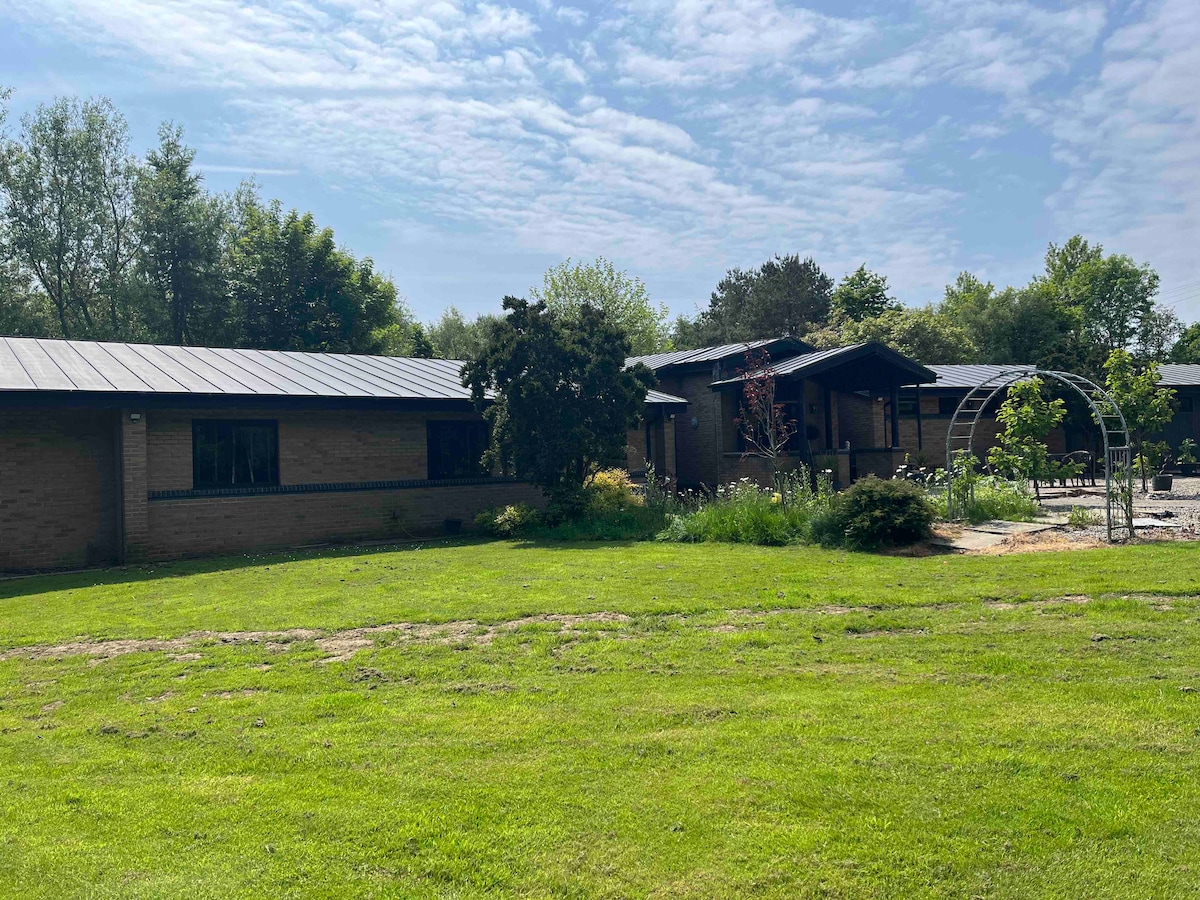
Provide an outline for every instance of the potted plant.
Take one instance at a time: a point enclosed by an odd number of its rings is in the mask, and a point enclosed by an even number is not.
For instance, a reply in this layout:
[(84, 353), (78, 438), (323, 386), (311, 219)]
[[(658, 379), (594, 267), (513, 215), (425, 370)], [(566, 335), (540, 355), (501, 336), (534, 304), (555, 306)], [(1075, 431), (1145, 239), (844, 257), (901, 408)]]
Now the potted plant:
[(1194, 477), (1200, 468), (1195, 455), (1196, 442), (1190, 438), (1186, 438), (1180, 444), (1176, 458), (1182, 477)]
[(1165, 472), (1172, 460), (1169, 445), (1164, 441), (1153, 443), (1147, 443), (1144, 448), (1145, 452), (1146, 464), (1154, 473), (1151, 487), (1152, 491), (1171, 491), (1173, 484), (1173, 476)]

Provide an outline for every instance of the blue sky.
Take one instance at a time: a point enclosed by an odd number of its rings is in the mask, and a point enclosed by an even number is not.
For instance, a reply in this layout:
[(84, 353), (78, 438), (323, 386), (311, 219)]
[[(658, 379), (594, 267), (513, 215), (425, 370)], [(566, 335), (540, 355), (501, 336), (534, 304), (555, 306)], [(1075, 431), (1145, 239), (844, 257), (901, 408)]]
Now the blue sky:
[(501, 295), (525, 293), (555, 261), (604, 255), (645, 279), (653, 297), (679, 312), (695, 312), (727, 267), (755, 265), (778, 251), (811, 254), (835, 277), (864, 263), (887, 274), (901, 299), (915, 306), (939, 298), (944, 284), (965, 268), (998, 283), (1024, 283), (1040, 266), (1046, 244), (1078, 232), (1157, 267), (1163, 277), (1163, 299), (1187, 319), (1200, 318), (1200, 1), (1120, 0), (1070, 3), (1003, 0), (873, 0), (792, 4), (769, 0), (580, 3), (424, 0), (0, 0), (0, 83), (15, 88), (14, 113), (61, 94), (108, 95), (126, 112), (139, 153), (165, 118), (183, 125), (211, 188), (226, 189), (254, 173), (268, 195), (316, 213), (356, 253), (373, 256), (423, 319), (452, 303), (469, 312), (497, 309)]

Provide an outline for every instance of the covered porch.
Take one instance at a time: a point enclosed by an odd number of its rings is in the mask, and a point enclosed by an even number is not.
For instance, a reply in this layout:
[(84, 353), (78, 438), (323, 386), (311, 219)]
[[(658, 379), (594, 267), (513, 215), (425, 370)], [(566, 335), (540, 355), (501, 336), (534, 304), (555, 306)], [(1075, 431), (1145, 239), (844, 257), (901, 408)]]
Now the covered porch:
[[(770, 477), (769, 461), (745, 455), (745, 440), (737, 423), (745, 381), (767, 375), (775, 377), (776, 400), (796, 429), (779, 467), (785, 470), (802, 463), (831, 471), (842, 487), (869, 473), (889, 478), (909, 453), (915, 458), (924, 445), (919, 400), (913, 404), (901, 398), (901, 390), (935, 382), (935, 373), (880, 343), (872, 342), (795, 356), (772, 364), (760, 372), (742, 374), (711, 385), (720, 394), (725, 432), (722, 436), (722, 482), (745, 476), (760, 481)], [(916, 415), (915, 447), (902, 445), (901, 415)]]

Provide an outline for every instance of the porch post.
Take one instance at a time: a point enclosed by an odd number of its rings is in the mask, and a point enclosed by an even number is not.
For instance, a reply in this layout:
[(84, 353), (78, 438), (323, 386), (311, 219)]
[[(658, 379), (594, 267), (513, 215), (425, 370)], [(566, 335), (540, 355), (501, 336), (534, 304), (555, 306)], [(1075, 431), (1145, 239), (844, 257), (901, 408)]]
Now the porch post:
[(922, 417), (920, 384), (915, 385), (916, 407), (916, 425), (917, 431), (918, 451), (923, 450)]
[(825, 433), (825, 449), (832, 452), (835, 448), (833, 431), (832, 390), (827, 383), (823, 388), (824, 419)]
[(891, 402), (890, 417), (891, 429), (892, 433), (891, 438), (891, 448), (896, 449), (900, 447), (899, 436), (899, 390), (898, 386), (893, 385), (891, 389), (890, 404)]

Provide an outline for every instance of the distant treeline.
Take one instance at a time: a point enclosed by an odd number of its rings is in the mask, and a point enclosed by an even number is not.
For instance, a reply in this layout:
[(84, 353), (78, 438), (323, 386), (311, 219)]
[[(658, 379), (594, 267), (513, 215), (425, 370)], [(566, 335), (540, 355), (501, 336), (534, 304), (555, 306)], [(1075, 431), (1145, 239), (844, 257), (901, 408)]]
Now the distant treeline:
[[(252, 182), (226, 195), (208, 192), (179, 128), (164, 123), (157, 146), (140, 158), (131, 152), (126, 121), (109, 101), (65, 98), (36, 109), (0, 138), (0, 334), (106, 339), (236, 347), (471, 357), (479, 351), (499, 314), (465, 317), (453, 306), (427, 327), (417, 322), (389, 279), (338, 245), (330, 228), (320, 228), (311, 216), (262, 199)], [(915, 309), (896, 300), (884, 276), (863, 266), (837, 282), (812, 259), (780, 255), (751, 270), (729, 269), (699, 313), (670, 321), (666, 306), (651, 304), (645, 284), (606, 261), (554, 266), (528, 295), (561, 314), (574, 315), (585, 301), (600, 308), (629, 335), (635, 354), (794, 334), (822, 348), (875, 339), (926, 363), (1025, 363), (1096, 374), (1112, 349), (1126, 349), (1142, 360), (1200, 361), (1200, 323), (1186, 328), (1171, 309), (1155, 301), (1159, 278), (1152, 268), (1076, 236), (1047, 250), (1044, 270), (1024, 286), (997, 288), (964, 271), (937, 302)], [(4, 128), (4, 98), (0, 95), (0, 128)]]

